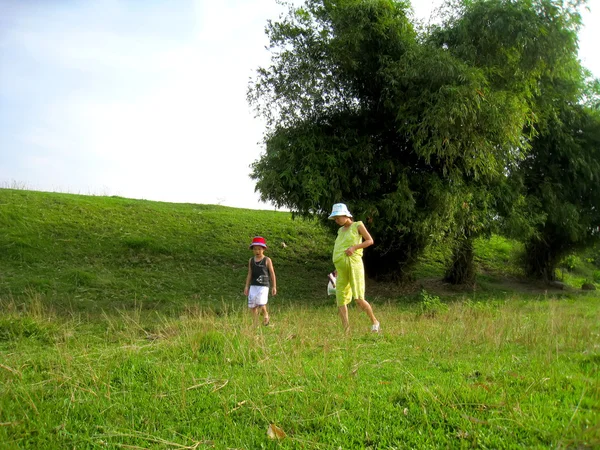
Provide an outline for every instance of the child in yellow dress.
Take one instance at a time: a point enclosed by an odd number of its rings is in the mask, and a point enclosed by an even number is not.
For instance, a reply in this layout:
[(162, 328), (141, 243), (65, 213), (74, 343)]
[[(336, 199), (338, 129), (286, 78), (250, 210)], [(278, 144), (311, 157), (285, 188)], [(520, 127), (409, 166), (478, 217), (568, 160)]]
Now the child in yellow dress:
[(374, 314), (371, 306), (365, 299), (365, 286), (364, 267), (362, 259), (363, 249), (370, 246), (375, 242), (361, 221), (354, 222), (346, 205), (342, 203), (334, 204), (329, 219), (334, 220), (340, 227), (333, 251), (333, 262), (337, 270), (336, 293), (336, 299), (339, 314), (345, 331), (349, 330), (348, 310), (347, 305), (354, 299), (357, 304), (370, 318), (373, 332), (379, 332), (380, 324)]

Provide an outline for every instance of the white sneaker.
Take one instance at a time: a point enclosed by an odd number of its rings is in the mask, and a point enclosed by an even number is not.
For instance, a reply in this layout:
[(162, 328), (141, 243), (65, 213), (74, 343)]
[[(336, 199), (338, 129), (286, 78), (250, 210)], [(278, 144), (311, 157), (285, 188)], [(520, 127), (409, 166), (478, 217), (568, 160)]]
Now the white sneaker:
[(378, 321), (377, 323), (373, 324), (371, 330), (373, 332), (378, 333), (380, 330), (380, 324)]

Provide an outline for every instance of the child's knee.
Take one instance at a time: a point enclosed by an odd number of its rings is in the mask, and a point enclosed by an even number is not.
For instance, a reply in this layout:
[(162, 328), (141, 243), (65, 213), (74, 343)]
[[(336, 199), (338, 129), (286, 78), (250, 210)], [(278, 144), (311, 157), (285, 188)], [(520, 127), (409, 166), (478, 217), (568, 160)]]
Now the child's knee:
[(366, 309), (368, 308), (368, 304), (365, 299), (360, 298), (356, 298), (358, 299), (355, 299), (356, 304), (362, 309)]

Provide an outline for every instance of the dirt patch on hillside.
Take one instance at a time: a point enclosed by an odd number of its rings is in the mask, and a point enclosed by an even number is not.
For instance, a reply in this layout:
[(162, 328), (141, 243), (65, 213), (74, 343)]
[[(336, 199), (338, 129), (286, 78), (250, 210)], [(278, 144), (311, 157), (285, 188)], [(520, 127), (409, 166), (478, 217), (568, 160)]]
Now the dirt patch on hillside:
[(493, 279), (488, 277), (477, 281), (472, 285), (462, 285), (456, 286), (437, 278), (428, 278), (400, 284), (388, 282), (379, 282), (372, 280), (367, 280), (367, 296), (372, 297), (394, 297), (415, 295), (423, 289), (432, 294), (443, 296), (450, 296), (475, 293), (492, 293), (496, 292), (508, 294), (549, 295), (554, 295), (567, 292), (571, 293), (581, 291), (565, 284), (559, 283), (551, 284), (513, 277)]

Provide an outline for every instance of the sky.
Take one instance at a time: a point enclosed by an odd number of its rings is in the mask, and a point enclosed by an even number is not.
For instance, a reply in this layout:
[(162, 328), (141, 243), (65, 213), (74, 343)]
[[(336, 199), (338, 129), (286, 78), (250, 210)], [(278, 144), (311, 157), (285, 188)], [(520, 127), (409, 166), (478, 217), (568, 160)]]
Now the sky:
[[(261, 203), (249, 176), (251, 163), (261, 156), (264, 122), (256, 118), (246, 100), (248, 82), (258, 67), (269, 64), (268, 42), (264, 30), (268, 19), (277, 19), (286, 9), (272, 0), (0, 0), (0, 188), (20, 188), (94, 195), (109, 195), (170, 202), (213, 204), (256, 209), (274, 209), (272, 205)], [(580, 33), (580, 59), (595, 76), (600, 77), (600, 52), (595, 48), (600, 38), (600, 0), (589, 0), (590, 11), (583, 14), (584, 27)], [(413, 0), (416, 18), (426, 20), (441, 0)]]

